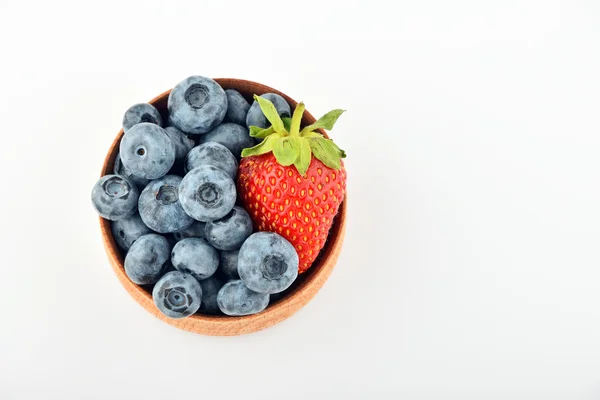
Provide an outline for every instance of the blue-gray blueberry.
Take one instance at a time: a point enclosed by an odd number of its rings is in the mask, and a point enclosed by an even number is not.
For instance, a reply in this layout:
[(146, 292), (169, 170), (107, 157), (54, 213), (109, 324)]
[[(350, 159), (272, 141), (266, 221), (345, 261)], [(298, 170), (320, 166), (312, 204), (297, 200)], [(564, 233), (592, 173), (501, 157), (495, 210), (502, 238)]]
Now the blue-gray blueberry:
[(177, 271), (173, 271), (165, 274), (155, 285), (152, 292), (154, 302), (161, 313), (168, 317), (177, 319), (187, 317), (197, 312), (202, 302), (203, 292), (200, 284), (192, 275)]
[(215, 142), (207, 142), (194, 147), (187, 155), (185, 161), (185, 170), (189, 171), (201, 165), (212, 165), (224, 171), (234, 180), (237, 173), (238, 165), (237, 161), (233, 154), (224, 146)]
[(124, 266), (126, 274), (131, 281), (139, 285), (152, 284), (158, 281), (168, 267), (171, 248), (167, 240), (164, 236), (154, 233), (150, 233), (142, 236), (135, 241), (130, 248), (125, 258)]
[(227, 173), (218, 168), (208, 165), (204, 165), (189, 171), (183, 179), (179, 187), (179, 197), (181, 204), (188, 215), (199, 221), (205, 222), (221, 218), (229, 213), (235, 204), (236, 198), (236, 192), (235, 183)]
[(191, 274), (195, 278), (200, 281), (208, 278), (214, 274), (218, 268), (219, 262), (219, 252), (203, 239), (197, 238), (185, 238), (176, 243), (171, 252), (171, 260), (172, 264), (177, 270)]
[(157, 179), (163, 176), (170, 170), (174, 163), (175, 159), (175, 148), (171, 140), (163, 128), (151, 123), (140, 123), (125, 132), (120, 144), (120, 153), (121, 161), (128, 170), (135, 175), (141, 178), (150, 179)]
[(243, 208), (235, 205), (232, 210), (225, 216), (219, 219), (207, 222), (205, 229), (205, 235), (206, 239), (211, 245), (220, 250), (236, 250), (240, 248), (244, 242), (252, 233), (253, 227), (253, 223), (251, 218), (247, 211)]
[(159, 179), (153, 181), (148, 184), (139, 197), (138, 207), (141, 218), (146, 225), (153, 230), (160, 233), (165, 233), (178, 232), (191, 226), (194, 221), (183, 209), (179, 200), (179, 187), (183, 178), (175, 175), (167, 175)]
[(134, 215), (128, 218), (117, 221), (113, 221), (111, 224), (111, 228), (114, 240), (121, 249), (127, 251), (138, 238), (149, 233), (152, 233), (151, 229), (147, 227), (142, 220), (138, 212), (134, 214)]
[(232, 89), (225, 90), (228, 101), (228, 106), (226, 114), (225, 120), (231, 122), (241, 125), (244, 125), (246, 121), (246, 118), (250, 105), (242, 95), (237, 91)]
[(227, 282), (219, 291), (217, 297), (217, 303), (219, 308), (224, 314), (232, 316), (241, 316), (259, 313), (265, 309), (269, 303), (269, 295), (253, 291), (246, 287), (244, 283), (240, 280)]
[(190, 134), (203, 134), (209, 131), (223, 121), (228, 106), (226, 93), (219, 84), (210, 78), (199, 76), (192, 76), (187, 78), (175, 86), (169, 95), (168, 102), (169, 121), (174, 125), (183, 131)]
[(191, 139), (184, 133), (180, 130), (173, 126), (168, 126), (164, 129), (167, 134), (171, 140), (174, 146), (175, 150), (175, 162), (179, 162), (183, 161), (188, 153), (195, 145), (195, 141)]
[(134, 105), (127, 110), (124, 115), (122, 123), (123, 129), (125, 131), (129, 130), (132, 127), (140, 123), (151, 123), (162, 127), (162, 119), (160, 114), (157, 109), (153, 106), (147, 103), (140, 103)]
[(253, 234), (244, 242), (239, 251), (238, 258), (238, 273), (247, 287), (254, 291), (271, 294), (281, 292), (289, 287), (298, 276), (299, 257), (292, 244), (280, 235), (272, 232), (258, 232)]
[(214, 142), (221, 144), (229, 149), (234, 156), (238, 159), (241, 157), (241, 153), (244, 148), (254, 147), (255, 143), (253, 138), (249, 136), (249, 131), (247, 127), (231, 123), (222, 123), (206, 134), (201, 136), (198, 140), (199, 143)]
[(125, 177), (118, 175), (106, 175), (98, 180), (94, 186), (91, 195), (92, 203), (98, 214), (102, 217), (109, 220), (116, 221), (130, 217), (136, 212), (139, 193), (135, 184), (130, 180)]

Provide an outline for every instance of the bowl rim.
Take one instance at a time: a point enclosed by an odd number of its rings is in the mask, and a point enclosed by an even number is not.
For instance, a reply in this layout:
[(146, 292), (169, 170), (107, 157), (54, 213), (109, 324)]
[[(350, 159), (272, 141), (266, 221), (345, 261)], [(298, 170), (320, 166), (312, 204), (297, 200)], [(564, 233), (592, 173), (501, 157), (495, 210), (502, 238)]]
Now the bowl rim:
[[(130, 281), (124, 272), (123, 258), (112, 234), (110, 221), (99, 217), (103, 244), (112, 268), (120, 282), (127, 291), (142, 307), (161, 320), (180, 329), (196, 333), (215, 336), (230, 336), (251, 333), (270, 327), (288, 318), (309, 302), (322, 287), (334, 268), (341, 251), (346, 227), (347, 192), (336, 216), (328, 238), (320, 256), (305, 274), (309, 274), (292, 292), (257, 314), (237, 317), (229, 316), (197, 314), (181, 319), (172, 319), (160, 313), (154, 303), (150, 292)], [(285, 98), (293, 109), (298, 103), (287, 95), (273, 88), (259, 83), (241, 79), (227, 78), (215, 78), (214, 80), (225, 89), (251, 89), (255, 94), (276, 93)], [(115, 160), (123, 133), (121, 129), (109, 148), (101, 170), (101, 176), (112, 173)], [(149, 103), (153, 105), (167, 101), (171, 88), (152, 99)], [(302, 123), (308, 125), (316, 120), (309, 112), (305, 111)], [(327, 133), (321, 129), (320, 133), (327, 137)]]

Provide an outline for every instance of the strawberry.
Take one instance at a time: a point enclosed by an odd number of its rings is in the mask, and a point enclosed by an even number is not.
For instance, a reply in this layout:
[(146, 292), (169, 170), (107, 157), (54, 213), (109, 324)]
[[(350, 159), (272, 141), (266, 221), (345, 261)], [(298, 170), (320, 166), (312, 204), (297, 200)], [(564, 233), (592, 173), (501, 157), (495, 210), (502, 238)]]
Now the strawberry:
[(299, 273), (305, 272), (310, 267), (324, 246), (330, 229), (345, 195), (346, 185), (346, 174), (341, 158), (345, 158), (345, 152), (331, 141), (315, 131), (320, 128), (331, 129), (344, 110), (334, 110), (326, 114), (316, 122), (299, 130), (305, 104), (299, 103), (294, 112), (292, 118), (281, 119), (272, 103), (268, 100), (255, 95), (255, 99), (259, 104), (265, 116), (272, 125), (267, 129), (250, 126), (250, 136), (265, 139), (257, 146), (243, 150), (238, 173), (238, 193), (258, 230), (276, 232), (291, 242), (297, 251), (300, 260)]

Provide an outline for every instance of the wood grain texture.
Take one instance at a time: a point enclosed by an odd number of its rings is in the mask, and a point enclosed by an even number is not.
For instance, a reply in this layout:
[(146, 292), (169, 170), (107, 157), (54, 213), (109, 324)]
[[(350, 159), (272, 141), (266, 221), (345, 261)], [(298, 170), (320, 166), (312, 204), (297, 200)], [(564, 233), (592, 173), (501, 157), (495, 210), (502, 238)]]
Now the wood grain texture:
[[(305, 273), (300, 275), (296, 281), (283, 297), (271, 303), (266, 310), (258, 314), (243, 317), (213, 316), (196, 314), (185, 319), (171, 319), (159, 312), (152, 299), (151, 293), (142, 287), (131, 282), (124, 272), (123, 258), (111, 232), (110, 221), (100, 218), (100, 228), (105, 249), (112, 268), (120, 282), (131, 296), (143, 307), (153, 315), (167, 323), (181, 329), (201, 334), (220, 336), (230, 336), (251, 333), (267, 328), (288, 318), (310, 301), (327, 280), (336, 264), (342, 248), (346, 225), (347, 194), (335, 220), (324, 248), (312, 267)], [(294, 109), (297, 103), (287, 95), (267, 86), (246, 80), (218, 78), (215, 80), (225, 89), (236, 89), (251, 103), (253, 94), (277, 93), (283, 96)], [(112, 173), (115, 160), (123, 133), (122, 129), (113, 142), (105, 159), (101, 172), (101, 176)], [(169, 90), (150, 101), (161, 113), (165, 122)], [(312, 124), (316, 120), (309, 112), (305, 112), (302, 125)], [(322, 129), (321, 133), (328, 136)]]

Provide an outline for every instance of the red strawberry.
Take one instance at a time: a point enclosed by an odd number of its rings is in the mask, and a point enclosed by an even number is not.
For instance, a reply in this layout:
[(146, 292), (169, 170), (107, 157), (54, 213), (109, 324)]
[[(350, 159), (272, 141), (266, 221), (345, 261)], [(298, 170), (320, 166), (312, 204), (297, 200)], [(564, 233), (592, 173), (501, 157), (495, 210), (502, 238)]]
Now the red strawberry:
[(272, 231), (280, 234), (292, 243), (297, 250), (300, 260), (299, 273), (305, 272), (310, 267), (323, 247), (340, 205), (344, 198), (346, 187), (346, 174), (341, 158), (345, 157), (345, 153), (331, 141), (315, 131), (317, 128), (331, 129), (343, 110), (332, 110), (313, 124), (300, 130), (300, 124), (304, 110), (303, 103), (298, 104), (291, 120), (282, 121), (272, 103), (258, 96), (254, 96), (272, 126), (266, 129), (250, 126), (250, 136), (265, 139), (257, 146), (243, 150), (238, 175), (238, 193), (258, 229), (262, 231)]

